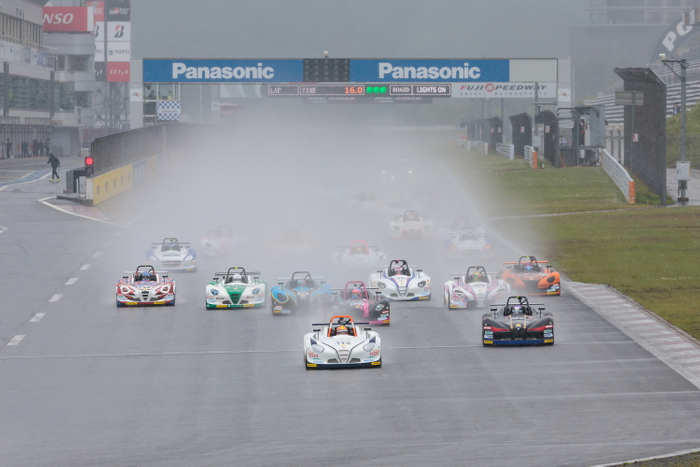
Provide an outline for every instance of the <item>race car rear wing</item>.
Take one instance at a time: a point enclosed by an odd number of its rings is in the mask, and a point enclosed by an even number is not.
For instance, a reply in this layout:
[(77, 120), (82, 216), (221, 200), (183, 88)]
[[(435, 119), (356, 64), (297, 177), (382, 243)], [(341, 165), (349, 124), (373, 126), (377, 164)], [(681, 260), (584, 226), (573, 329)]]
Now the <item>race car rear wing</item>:
[[(261, 272), (255, 271), (247, 271), (244, 273), (248, 276), (250, 276), (259, 277), (261, 274)], [(214, 275), (217, 276), (224, 276), (229, 275), (229, 272), (215, 272)]]
[[(518, 262), (503, 262), (503, 264), (510, 264), (515, 265), (520, 263)], [(537, 263), (540, 264), (544, 263), (548, 263), (548, 261), (544, 260), (537, 260)]]
[[(409, 269), (414, 270), (417, 272), (423, 272), (423, 268), (417, 265), (408, 265)], [(379, 273), (383, 273), (384, 271), (388, 269), (389, 268), (376, 268), (375, 270)]]
[[(278, 283), (282, 284), (281, 283), (292, 280), (291, 279), (291, 277), (279, 277), (281, 278), (277, 278)], [(319, 282), (324, 283), (326, 282), (324, 277), (313, 277), (312, 275), (311, 279)]]
[[(178, 242), (179, 247), (180, 246), (183, 246), (190, 247), (190, 242)], [(156, 243), (151, 243), (152, 246), (160, 246), (164, 244), (162, 242), (158, 242)]]
[[(380, 248), (379, 246), (367, 245), (368, 248), (371, 248), (376, 250), (380, 250)], [(350, 248), (347, 246), (342, 246), (340, 247), (336, 247), (340, 250), (346, 250)]]
[[(534, 309), (536, 306), (539, 313), (539, 317), (541, 318), (542, 316), (542, 312), (545, 311), (544, 303), (529, 303), (529, 307)], [(490, 304), (490, 310), (493, 314), (495, 318), (496, 313), (497, 314), (499, 307), (504, 307), (507, 305), (504, 303), (502, 304)]]

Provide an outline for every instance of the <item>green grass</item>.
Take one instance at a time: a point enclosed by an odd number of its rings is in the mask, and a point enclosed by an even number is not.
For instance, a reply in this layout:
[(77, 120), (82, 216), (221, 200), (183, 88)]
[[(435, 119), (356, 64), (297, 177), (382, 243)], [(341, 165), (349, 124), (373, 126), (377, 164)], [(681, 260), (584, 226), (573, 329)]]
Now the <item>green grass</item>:
[[(510, 161), (494, 156), (466, 154), (460, 150), (449, 149), (436, 157), (496, 199), (491, 217), (553, 213), (616, 210), (612, 212), (584, 213), (538, 218), (528, 222), (529, 229), (520, 230), (522, 243), (542, 252), (560, 271), (573, 281), (609, 284), (647, 308), (695, 337), (700, 339), (700, 313), (696, 302), (700, 291), (700, 266), (697, 258), (700, 247), (700, 207), (648, 207), (644, 209), (628, 205), (621, 192), (600, 168), (578, 168), (531, 170), (522, 160)], [(642, 185), (637, 195), (658, 205), (658, 198), (647, 195)], [(502, 220), (493, 222), (498, 226), (511, 221)]]
[[(456, 148), (447, 151), (440, 157), (441, 161), (460, 173), (483, 191), (488, 190), (495, 200), (493, 217), (501, 217), (589, 211), (594, 210), (629, 209), (637, 207), (628, 204), (623, 194), (600, 167), (579, 167), (556, 169), (546, 162), (545, 169), (531, 169), (523, 159), (508, 160), (498, 156), (468, 153)], [(493, 186), (497, 186), (498, 190), (492, 190)]]

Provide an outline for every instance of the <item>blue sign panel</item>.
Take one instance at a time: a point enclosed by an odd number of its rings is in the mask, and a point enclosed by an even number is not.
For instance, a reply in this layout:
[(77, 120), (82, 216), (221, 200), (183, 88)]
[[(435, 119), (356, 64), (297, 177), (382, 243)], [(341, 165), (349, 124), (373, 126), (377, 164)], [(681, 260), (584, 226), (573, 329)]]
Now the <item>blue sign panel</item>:
[(249, 60), (215, 60), (143, 59), (143, 82), (213, 83), (217, 82), (226, 83), (249, 82), (257, 83), (268, 82), (303, 82), (303, 60), (265, 60), (261, 59)]
[(449, 60), (445, 59), (435, 60), (407, 59), (351, 59), (350, 64), (350, 81), (355, 82), (493, 82), (510, 82), (510, 67), (509, 60), (473, 60), (469, 59)]

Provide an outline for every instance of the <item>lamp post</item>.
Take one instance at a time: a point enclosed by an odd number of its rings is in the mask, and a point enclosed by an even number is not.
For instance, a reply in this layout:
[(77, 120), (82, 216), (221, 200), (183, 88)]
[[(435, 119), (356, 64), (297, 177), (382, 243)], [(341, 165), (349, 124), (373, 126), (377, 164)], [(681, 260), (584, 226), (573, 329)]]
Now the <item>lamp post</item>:
[[(686, 59), (666, 59), (664, 54), (660, 54), (661, 61), (668, 68), (680, 79), (681, 85), (681, 138), (680, 161), (684, 163), (686, 162), (686, 70), (688, 66)], [(678, 180), (678, 201), (689, 201), (686, 194), (687, 186), (687, 180)], [(674, 66), (675, 62), (680, 65), (680, 74), (675, 71)]]

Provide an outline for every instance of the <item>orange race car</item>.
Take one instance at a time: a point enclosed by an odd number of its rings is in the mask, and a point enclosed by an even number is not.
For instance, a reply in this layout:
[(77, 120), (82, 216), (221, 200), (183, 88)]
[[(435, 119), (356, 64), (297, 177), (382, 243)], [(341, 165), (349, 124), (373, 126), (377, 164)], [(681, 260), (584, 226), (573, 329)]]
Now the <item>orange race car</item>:
[(500, 272), (500, 277), (508, 283), (513, 291), (516, 292), (531, 295), (560, 295), (561, 291), (560, 282), (560, 274), (554, 270), (546, 261), (539, 261), (533, 256), (521, 256), (518, 262), (505, 262), (504, 265), (513, 265)]

